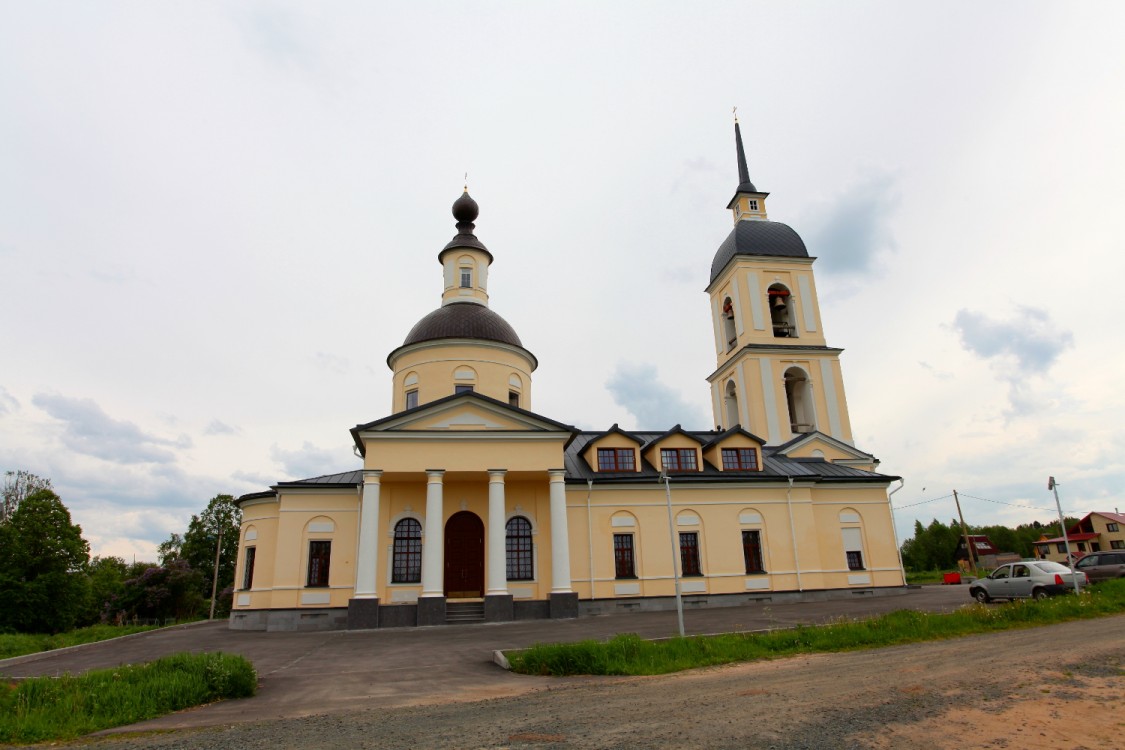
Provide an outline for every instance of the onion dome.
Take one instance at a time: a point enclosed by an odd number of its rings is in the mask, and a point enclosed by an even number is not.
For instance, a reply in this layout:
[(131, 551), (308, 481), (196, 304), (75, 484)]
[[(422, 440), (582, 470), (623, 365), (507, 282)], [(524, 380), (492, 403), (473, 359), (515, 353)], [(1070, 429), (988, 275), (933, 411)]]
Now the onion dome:
[(452, 204), (452, 213), (457, 222), (456, 226), (458, 233), (439, 253), (438, 260), (442, 263), (442, 256), (448, 251), (456, 249), (470, 248), (482, 251), (487, 255), (491, 264), (493, 257), (484, 244), (480, 242), (474, 234), (475, 226), (474, 222), (479, 214), (479, 207), (477, 203), (468, 193), (467, 187), (463, 194)]
[(783, 223), (765, 220), (750, 220), (738, 222), (716, 252), (711, 266), (710, 283), (715, 281), (730, 261), (737, 255), (781, 257), (809, 257), (805, 244), (798, 234), (790, 227)]
[(438, 308), (421, 319), (411, 330), (402, 345), (407, 346), (421, 342), (439, 339), (473, 339), (493, 341), (523, 348), (521, 341), (511, 325), (499, 315), (483, 305), (469, 302), (453, 302)]

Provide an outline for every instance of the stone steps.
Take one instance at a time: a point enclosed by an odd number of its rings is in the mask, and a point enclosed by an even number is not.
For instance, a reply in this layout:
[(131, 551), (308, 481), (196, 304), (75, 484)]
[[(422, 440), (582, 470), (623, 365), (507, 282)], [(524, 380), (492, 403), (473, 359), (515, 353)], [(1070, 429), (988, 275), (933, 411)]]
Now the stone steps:
[(479, 601), (467, 602), (455, 602), (447, 601), (446, 606), (446, 624), (459, 624), (482, 623), (485, 621), (484, 614), (484, 603)]

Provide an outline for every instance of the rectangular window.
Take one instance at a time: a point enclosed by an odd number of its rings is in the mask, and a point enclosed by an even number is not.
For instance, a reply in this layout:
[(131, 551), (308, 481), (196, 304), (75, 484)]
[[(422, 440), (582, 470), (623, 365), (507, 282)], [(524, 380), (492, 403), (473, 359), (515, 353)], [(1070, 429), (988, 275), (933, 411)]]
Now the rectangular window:
[(1078, 551), (1082, 552), (1086, 552), (1086, 547), (1085, 543), (1081, 542), (1077, 543)]
[(1110, 543), (1111, 549), (1120, 550), (1125, 548), (1125, 541), (1121, 540), (1111, 540)]
[(841, 531), (847, 563), (849, 570), (864, 570), (863, 557), (862, 530), (857, 527), (843, 527)]
[(755, 199), (748, 200), (749, 210), (754, 211), (758, 211), (758, 201)]
[(408, 409), (416, 408), (418, 405), (418, 390), (412, 390), (406, 392), (405, 396), (406, 400), (405, 408)]
[(615, 578), (636, 578), (635, 569), (633, 534), (614, 534)]
[(696, 453), (695, 449), (689, 448), (672, 448), (670, 449), (661, 449), (661, 455), (662, 465), (665, 471), (670, 473), (685, 472), (692, 472), (697, 471), (698, 466)]
[(742, 539), (745, 567), (746, 574), (756, 574), (765, 572), (763, 562), (760, 537), (760, 531), (756, 530), (742, 530)]
[(474, 391), (474, 386), (470, 385), (455, 385), (455, 394), (459, 394), (466, 393)]
[(1057, 542), (1056, 547), (1057, 552), (1061, 553), (1065, 553), (1066, 551), (1066, 547), (1065, 543), (1058, 543)]
[(755, 449), (751, 448), (735, 448), (731, 449), (723, 448), (722, 453), (723, 470), (757, 470), (757, 453)]
[(635, 451), (630, 448), (599, 448), (597, 453), (598, 457), (598, 470), (610, 472), (615, 471), (635, 471)]
[(329, 583), (329, 571), (331, 551), (331, 541), (309, 541), (309, 556), (307, 582), (306, 587), (327, 587)]
[(249, 590), (252, 588), (256, 553), (256, 547), (247, 547), (245, 551), (245, 558), (243, 576), (243, 581), (242, 590)]
[(472, 288), (472, 270), (469, 268), (460, 268), (460, 284), (461, 288)]
[(514, 391), (509, 391), (508, 398), (508, 402), (510, 406), (518, 408), (520, 405), (520, 398), (518, 393)]
[(702, 576), (698, 538), (698, 532), (680, 532), (681, 574), (685, 577), (695, 577)]
[(1118, 523), (1107, 523), (1107, 532), (1117, 532), (1119, 529)]

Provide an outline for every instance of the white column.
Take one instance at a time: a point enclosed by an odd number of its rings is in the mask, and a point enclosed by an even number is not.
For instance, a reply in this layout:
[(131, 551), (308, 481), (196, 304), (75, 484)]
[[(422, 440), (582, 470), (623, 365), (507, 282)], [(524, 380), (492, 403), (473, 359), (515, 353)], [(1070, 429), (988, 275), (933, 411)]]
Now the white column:
[(489, 470), (487, 553), (487, 578), (486, 595), (508, 594), (506, 574), (506, 537), (505, 478), (506, 470)]
[(561, 469), (549, 470), (550, 484), (549, 498), (550, 510), (552, 554), (552, 593), (571, 593), (571, 576), (569, 554), (569, 540), (564, 477), (565, 471)]
[(444, 596), (443, 580), (444, 576), (443, 501), (443, 478), (444, 470), (427, 470), (426, 512), (423, 543), (422, 576), (422, 597), (439, 597)]
[(379, 515), (381, 470), (364, 470), (361, 506), (360, 513), (355, 598), (376, 598), (377, 564), (377, 528)]

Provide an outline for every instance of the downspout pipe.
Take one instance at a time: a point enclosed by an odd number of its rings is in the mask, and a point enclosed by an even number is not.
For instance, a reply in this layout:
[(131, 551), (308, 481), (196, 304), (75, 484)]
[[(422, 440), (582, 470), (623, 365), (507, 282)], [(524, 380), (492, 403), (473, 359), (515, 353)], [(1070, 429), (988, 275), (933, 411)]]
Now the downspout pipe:
[(589, 578), (590, 588), (590, 600), (596, 599), (596, 593), (594, 569), (594, 562), (592, 522), (591, 497), (594, 483), (592, 479), (587, 479), (588, 491), (586, 501), (588, 536)]
[(788, 476), (787, 499), (787, 505), (790, 523), (792, 541), (798, 588), (799, 592), (803, 592), (803, 587), (801, 577), (801, 571), (794, 518), (792, 507), (791, 494), (794, 483), (793, 476)]
[(892, 528), (904, 587), (907, 585), (901, 548), (897, 534), (897, 528), (895, 520), (892, 496), (904, 487), (905, 483), (905, 479), (899, 479), (900, 483), (898, 487), (890, 491), (888, 495), (888, 502), (892, 523)]

